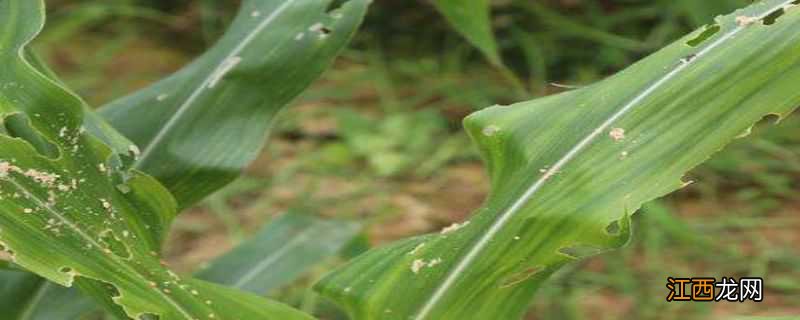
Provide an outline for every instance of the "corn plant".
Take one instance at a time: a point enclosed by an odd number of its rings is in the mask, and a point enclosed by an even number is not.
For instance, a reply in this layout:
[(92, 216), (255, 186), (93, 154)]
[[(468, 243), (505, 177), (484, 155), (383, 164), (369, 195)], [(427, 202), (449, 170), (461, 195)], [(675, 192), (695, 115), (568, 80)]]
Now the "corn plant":
[(495, 106), (468, 116), (463, 123), (487, 162), (492, 188), (490, 196), (470, 220), (445, 228), (441, 233), (416, 237), (367, 253), (321, 281), (319, 290), (342, 305), (357, 319), (516, 319), (522, 316), (532, 295), (551, 274), (570, 261), (626, 244), (630, 235), (629, 217), (645, 202), (665, 195), (690, 183), (681, 177), (737, 137), (744, 136), (755, 122), (770, 114), (784, 117), (800, 104), (800, 92), (796, 89), (800, 79), (800, 14), (795, 1), (762, 1), (720, 18), (716, 22), (681, 39), (605, 81), (578, 90), (510, 106)]
[[(329, 11), (330, 1), (302, 0), (280, 1), (246, 0), (228, 32), (212, 49), (171, 77), (93, 112), (76, 96), (67, 90), (27, 47), (44, 25), (44, 1), (4, 0), (0, 2), (0, 19), (3, 25), (0, 52), (3, 62), (1, 108), (4, 122), (0, 168), (3, 221), (0, 228), (0, 243), (16, 265), (61, 286), (75, 286), (119, 318), (143, 318), (152, 315), (165, 319), (309, 319), (300, 311), (239, 291), (175, 274), (160, 262), (160, 249), (165, 233), (179, 208), (184, 208), (231, 181), (258, 153), (274, 115), (324, 70), (350, 38), (364, 15), (367, 1), (355, 0)], [(4, 316), (13, 319), (74, 319), (90, 303), (77, 303), (75, 295), (25, 273), (2, 273), (4, 293), (23, 298), (3, 309)], [(355, 228), (349, 223), (344, 227), (302, 218), (292, 218), (267, 228), (269, 235), (252, 241), (293, 245), (285, 250), (335, 251)], [(253, 245), (246, 244), (214, 264), (224, 268), (234, 259), (238, 268), (220, 272), (213, 266), (196, 277), (260, 293), (290, 278), (264, 279), (281, 259), (249, 255)], [(319, 243), (308, 247), (308, 234), (335, 227), (340, 234), (327, 233)], [(296, 234), (306, 234), (305, 238), (285, 240)], [(56, 302), (50, 298), (61, 296), (67, 297)]]
[[(260, 257), (262, 249), (283, 255), (292, 250), (315, 251), (320, 257), (335, 251), (358, 229), (354, 224), (287, 217), (266, 228), (265, 232), (195, 275), (177, 275), (159, 260), (161, 244), (176, 214), (234, 179), (262, 147), (274, 115), (324, 70), (356, 29), (366, 9), (368, 0), (352, 0), (329, 12), (327, 0), (245, 1), (230, 30), (211, 50), (174, 75), (94, 112), (64, 86), (27, 47), (45, 23), (42, 0), (0, 0), (0, 113), (4, 122), (0, 142), (0, 244), (14, 262), (0, 266), (11, 271), (0, 272), (0, 307), (7, 319), (72, 319), (96, 304), (119, 318), (152, 319), (314, 319), (311, 315), (256, 295), (295, 275), (272, 256)], [(797, 0), (765, 0), (720, 18), (602, 82), (578, 90), (508, 106), (491, 107), (468, 116), (463, 123), (486, 161), (493, 191), (471, 219), (443, 229), (440, 233), (419, 236), (370, 251), (330, 274), (317, 284), (318, 291), (344, 308), (353, 319), (520, 319), (534, 293), (550, 275), (569, 262), (625, 245), (631, 234), (630, 217), (642, 204), (686, 186), (683, 176), (767, 115), (786, 116), (800, 104), (800, 11)], [(325, 236), (333, 248), (315, 246), (308, 235)], [(60, 286), (74, 286), (94, 301), (82, 300)], [(288, 228), (301, 228), (302, 232), (283, 232)], [(283, 249), (273, 243), (291, 243)]]

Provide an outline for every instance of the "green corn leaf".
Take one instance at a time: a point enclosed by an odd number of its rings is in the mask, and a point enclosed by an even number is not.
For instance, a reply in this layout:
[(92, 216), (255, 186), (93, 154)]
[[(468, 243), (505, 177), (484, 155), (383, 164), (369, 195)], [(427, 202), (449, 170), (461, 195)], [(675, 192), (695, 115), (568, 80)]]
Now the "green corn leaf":
[[(305, 214), (289, 212), (269, 224), (253, 238), (241, 244), (227, 254), (212, 261), (208, 267), (196, 274), (197, 278), (255, 293), (262, 294), (290, 283), (322, 260), (338, 253), (360, 230), (359, 224), (351, 222), (321, 219)], [(17, 271), (0, 272), (0, 301), (13, 301), (15, 307), (21, 312), (10, 312), (7, 316), (0, 319), (17, 320), (75, 319), (97, 308), (92, 301), (73, 288), (65, 288), (49, 282), (35, 275), (17, 270)]]
[(360, 228), (357, 223), (341, 221), (326, 220), (300, 213), (287, 213), (268, 225), (253, 238), (240, 245), (225, 255), (214, 260), (208, 267), (197, 274), (198, 278), (255, 293), (262, 294), (291, 282), (304, 273), (308, 268), (337, 253), (359, 232)]
[(491, 6), (489, 0), (434, 0), (433, 4), (441, 13), (452, 27), (470, 43), (478, 49), (486, 58), (500, 73), (513, 88), (516, 94), (522, 99), (530, 97), (522, 80), (511, 70), (504, 63), (493, 32), (491, 14)]
[[(358, 8), (347, 11), (331, 13), (335, 17), (342, 17), (348, 13), (348, 20), (339, 22), (339, 26), (332, 33), (336, 33), (336, 37), (329, 38), (326, 42), (320, 45), (310, 45), (302, 48), (304, 54), (292, 56), (300, 60), (308, 60), (311, 56), (320, 55), (320, 60), (314, 61), (323, 65), (330, 63), (322, 60), (331, 60), (338, 50), (345, 45), (364, 13), (364, 8)], [(123, 153), (136, 151), (131, 142), (124, 138), (95, 113), (87, 111), (84, 117), (84, 124), (87, 130), (113, 148), (116, 153)], [(234, 24), (240, 37), (247, 28), (241, 24), (252, 23), (253, 18), (262, 18), (261, 13), (271, 9), (266, 6), (274, 6), (274, 4), (258, 3), (260, 4), (245, 4), (242, 9), (241, 18)], [(86, 300), (73, 289), (67, 289), (41, 280), (38, 290), (54, 291), (54, 295), (61, 294), (68, 295), (66, 299), (73, 301), (84, 301)], [(31, 65), (54, 81), (60, 82), (56, 75), (32, 52), (26, 48), (25, 54)], [(320, 73), (324, 66), (311, 69), (306, 69), (302, 72), (308, 72), (308, 75), (298, 76), (300, 82), (307, 81)], [(258, 35), (259, 38), (251, 41), (274, 41), (276, 29), (268, 29), (265, 25), (263, 33), (273, 32), (273, 35)], [(281, 54), (280, 59), (274, 58), (264, 63), (268, 68), (270, 64), (285, 64), (281, 59), (287, 59), (286, 54)], [(121, 108), (130, 108), (127, 112), (139, 111), (132, 109), (138, 105), (126, 105), (121, 101), (111, 105)], [(233, 83), (223, 83), (219, 85), (221, 90), (227, 90), (225, 86), (241, 86), (240, 81)], [(291, 14), (295, 15), (303, 9), (298, 8), (279, 13), (282, 15)], [(258, 141), (248, 145), (232, 144), (242, 148), (238, 150), (244, 152), (246, 148), (253, 147)], [(44, 314), (46, 319), (48, 314), (41, 303), (37, 309), (38, 314)], [(128, 120), (123, 111), (111, 110), (114, 114)], [(259, 49), (263, 49), (264, 45), (246, 49), (254, 52)], [(224, 184), (229, 178), (223, 178), (216, 184)], [(192, 170), (187, 170), (179, 173), (192, 174)], [(170, 84), (174, 86), (180, 85), (177, 80)], [(86, 303), (72, 303), (72, 305), (79, 306)], [(298, 65), (304, 65), (303, 61), (294, 63)], [(304, 3), (305, 8), (312, 9), (309, 5)], [(202, 154), (191, 155), (199, 158)], [(107, 294), (105, 292), (97, 292), (101, 295)], [(261, 106), (249, 106), (254, 109)], [(294, 23), (303, 21), (288, 21)], [(233, 40), (228, 39), (228, 45)], [(146, 130), (146, 127), (136, 128)], [(283, 47), (282, 51), (289, 50)], [(253, 110), (260, 113), (264, 111)], [(149, 125), (143, 121), (144, 126)], [(32, 319), (38, 319), (34, 315)], [(200, 194), (197, 198), (203, 197)], [(221, 44), (226, 42), (221, 40)], [(85, 110), (89, 110), (87, 105)], [(153, 126), (153, 130), (158, 128)], [(181, 138), (189, 138), (185, 136)]]
[(0, 271), (0, 300), (0, 310), (3, 310), (3, 319), (25, 319), (25, 315), (28, 311), (29, 305), (36, 305), (37, 290), (42, 279), (34, 275), (28, 273), (16, 271)]
[(492, 64), (499, 66), (503, 64), (493, 32), (491, 21), (491, 9), (489, 0), (434, 0), (434, 5), (451, 25), (458, 32), (474, 46), (480, 50)]
[(297, 96), (330, 65), (334, 58), (347, 43), (361, 22), (369, 0), (351, 0), (335, 10), (326, 11), (333, 0), (293, 0), (279, 1), (245, 0), (234, 23), (216, 45), (198, 59), (173, 75), (145, 89), (111, 103), (100, 110), (101, 114), (119, 131), (138, 145), (141, 152), (135, 167), (157, 178), (174, 194), (181, 208), (187, 207), (235, 179), (243, 168), (258, 155), (275, 116), (284, 106)]
[[(97, 114), (82, 100), (84, 112), (84, 125), (87, 131), (100, 139), (114, 150), (114, 154), (128, 154), (130, 157), (137, 150), (133, 143), (117, 131), (101, 117)], [(63, 86), (66, 86), (49, 67), (30, 47), (26, 47), (24, 53), (25, 57), (32, 67), (34, 68), (52, 81), (56, 82)], [(117, 156), (116, 160), (121, 161)]]
[[(554, 272), (562, 266), (581, 257), (624, 245), (629, 236), (629, 216), (644, 203), (685, 186), (682, 177), (768, 114), (786, 116), (800, 104), (800, 9), (789, 0), (765, 0), (716, 20), (719, 31), (709, 37), (705, 29), (694, 32), (603, 82), (578, 90), (510, 106), (497, 106), (480, 111), (465, 119), (465, 127), (481, 151), (491, 177), (492, 192), (484, 205), (470, 220), (440, 233), (410, 239), (369, 252), (321, 281), (317, 289), (346, 308), (354, 319), (520, 319), (536, 289)], [(768, 26), (761, 22), (779, 14), (784, 14)]]
[(77, 319), (93, 307), (92, 301), (84, 298), (75, 289), (68, 289), (51, 283), (31, 273), (19, 271), (0, 271), (0, 308), (3, 312), (0, 318), (6, 320), (40, 320), (63, 319)]
[[(0, 247), (10, 255), (14, 263), (62, 286), (79, 285), (88, 292), (112, 293), (103, 302), (135, 319), (151, 313), (165, 320), (178, 319), (311, 319), (305, 315), (286, 306), (196, 280), (182, 278), (163, 266), (157, 255), (165, 229), (172, 220), (177, 205), (167, 190), (154, 179), (135, 170), (128, 170), (112, 160), (113, 150), (84, 131), (84, 105), (78, 98), (35, 68), (27, 58), (25, 47), (40, 31), (44, 23), (44, 3), (38, 0), (0, 0), (0, 64), (4, 68), (0, 76), (0, 118), (5, 127), (0, 137)], [(99, 282), (109, 289), (100, 289)]]

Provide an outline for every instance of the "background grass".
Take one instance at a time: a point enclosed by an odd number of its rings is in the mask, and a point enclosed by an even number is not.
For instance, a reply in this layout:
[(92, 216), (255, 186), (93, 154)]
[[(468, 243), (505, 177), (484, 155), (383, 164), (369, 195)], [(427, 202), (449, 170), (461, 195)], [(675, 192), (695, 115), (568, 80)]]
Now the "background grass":
[[(480, 204), (489, 188), (480, 160), (459, 125), (464, 116), (480, 108), (558, 92), (600, 80), (719, 15), (747, 3), (743, 0), (698, 1), (694, 0), (603, 0), (496, 1), (494, 24), (507, 64), (525, 81), (527, 94), (516, 93), (500, 72), (490, 66), (423, 1), (377, 0), (361, 33), (335, 66), (283, 115), (267, 149), (242, 179), (180, 217), (168, 246), (169, 261), (180, 270), (188, 270), (224, 252), (272, 218), (293, 207), (322, 215), (355, 218), (369, 223), (364, 236), (338, 258), (330, 260), (296, 284), (269, 294), (330, 320), (342, 316), (308, 289), (328, 269), (369, 247), (411, 235), (437, 230), (466, 217)], [(564, 269), (536, 296), (528, 319), (690, 319), (725, 318), (735, 315), (800, 315), (800, 117), (794, 115), (774, 127), (769, 119), (689, 176), (697, 183), (667, 198), (651, 204), (635, 217), (635, 233), (630, 247), (581, 261)], [(189, 61), (216, 40), (235, 11), (237, 1), (190, 0), (49, 0), (49, 25), (35, 46), (67, 82), (94, 106), (156, 81)], [(666, 277), (764, 276), (766, 291), (763, 303), (666, 303)]]

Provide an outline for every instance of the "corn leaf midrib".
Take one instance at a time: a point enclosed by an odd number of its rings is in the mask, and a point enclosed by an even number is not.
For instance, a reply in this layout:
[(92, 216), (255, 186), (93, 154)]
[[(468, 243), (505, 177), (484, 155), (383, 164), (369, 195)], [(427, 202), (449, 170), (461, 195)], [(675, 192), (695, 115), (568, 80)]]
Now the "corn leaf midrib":
[(48, 287), (52, 286), (52, 284), (43, 280), (41, 280), (42, 283), (36, 288), (35, 292), (30, 300), (26, 301), (24, 309), (21, 314), (19, 320), (27, 320), (32, 319), (33, 316), (39, 303), (44, 296), (47, 291)]
[[(424, 305), (419, 313), (415, 316), (415, 320), (423, 320), (431, 310), (451, 284), (465, 269), (492, 238), (496, 235), (515, 213), (519, 211), (548, 180), (558, 172), (570, 161), (607, 130), (621, 117), (672, 79), (704, 57), (709, 52), (715, 49), (745, 29), (748, 25), (739, 25), (731, 31), (719, 37), (699, 51), (688, 61), (684, 60), (674, 69), (646, 88), (621, 108), (618, 112), (613, 115), (571, 149), (526, 190), (522, 196), (503, 212), (487, 232), (477, 242), (464, 258), (463, 257), (450, 274)], [(795, 0), (785, 0), (784, 2), (773, 7), (754, 19), (761, 20), (792, 3)]]
[(199, 85), (193, 89), (191, 93), (170, 118), (164, 126), (159, 128), (153, 139), (143, 146), (142, 152), (136, 164), (137, 167), (146, 162), (153, 152), (153, 146), (161, 143), (167, 133), (173, 128), (175, 124), (181, 117), (193, 104), (196, 100), (204, 91), (209, 89), (208, 86), (214, 78), (216, 73), (221, 71), (225, 64), (238, 55), (268, 26), (285, 10), (297, 0), (287, 0), (267, 16), (258, 26), (245, 36), (245, 38), (222, 59), (220, 64), (201, 81)]
[(278, 250), (265, 257), (265, 258), (253, 267), (249, 272), (244, 275), (235, 283), (234, 287), (240, 288), (262, 272), (273, 263), (288, 253), (291, 248), (298, 245), (307, 240), (308, 236), (315, 230), (310, 228), (304, 231), (288, 242)]
[[(603, 249), (617, 248), (627, 241), (629, 232), (609, 233), (609, 223), (627, 224), (628, 218), (641, 204), (683, 187), (684, 174), (719, 150), (765, 114), (791, 112), (800, 98), (790, 85), (800, 79), (800, 69), (784, 70), (798, 64), (800, 36), (793, 31), (800, 22), (800, 11), (787, 0), (765, 0), (718, 19), (720, 31), (697, 46), (686, 44), (703, 30), (696, 31), (600, 83), (563, 94), (504, 107), (490, 107), (467, 117), (464, 124), (488, 165), (493, 189), (480, 211), (453, 232), (418, 237), (373, 250), (323, 279), (317, 286), (321, 293), (345, 306), (354, 319), (453, 319), (485, 317), (520, 318), (527, 301), (548, 277), (566, 263), (585, 255), (563, 250), (584, 247)], [(759, 20), (780, 10), (786, 10), (773, 24), (765, 25)], [(611, 129), (626, 129), (626, 135), (615, 139)], [(403, 300), (391, 299), (399, 294), (410, 298)]]
[[(59, 212), (37, 193), (32, 191), (25, 187), (22, 183), (18, 182), (13, 174), (20, 174), (12, 171), (7, 176), (0, 179), (10, 182), (16, 189), (23, 193), (26, 199), (33, 200), (39, 208), (44, 208), (50, 215), (66, 225), (76, 234), (81, 236), (83, 240), (89, 243), (96, 248), (101, 248), (105, 247), (78, 227), (76, 222), (66, 218), (67, 214)], [(188, 312), (184, 309), (182, 305), (174, 300), (172, 296), (166, 294), (156, 288), (151, 288), (155, 293), (173, 306), (177, 310), (188, 320), (196, 319)], [(108, 257), (130, 274), (135, 274), (144, 283), (150, 281), (121, 258), (114, 254), (109, 254)], [(81, 276), (81, 274), (76, 274), (72, 277)]]
[[(19, 136), (0, 134), (0, 193), (0, 240), (3, 250), (12, 252), (16, 264), (49, 280), (68, 286), (78, 282), (81, 288), (92, 292), (102, 305), (113, 311), (121, 310), (134, 319), (148, 313), (164, 320), (214, 319), (218, 317), (257, 319), (272, 317), (283, 319), (309, 319), (307, 315), (297, 310), (244, 293), (224, 289), (175, 274), (158, 259), (158, 244), (150, 240), (153, 233), (158, 237), (173, 215), (176, 205), (174, 200), (156, 180), (113, 160), (119, 159), (110, 147), (85, 131), (84, 103), (60, 83), (48, 77), (30, 63), (25, 54), (28, 43), (40, 33), (44, 23), (44, 2), (40, 0), (0, 0), (0, 20), (15, 16), (20, 17), (8, 32), (11, 36), (0, 47), (0, 57), (7, 72), (0, 73), (0, 82), (15, 84), (11, 86), (0, 86), (0, 118), (6, 120), (13, 116), (25, 121), (28, 129)], [(39, 141), (45, 141), (57, 150), (54, 155), (40, 153), (34, 144)], [(29, 305), (26, 314), (33, 314)]]
[(370, 0), (297, 0), (277, 1), (245, 0), (227, 30), (209, 50), (170, 76), (99, 108), (98, 113), (142, 150), (135, 162), (136, 168), (156, 178), (168, 188), (175, 197), (181, 209), (187, 208), (235, 179), (247, 165), (255, 159), (266, 140), (278, 113), (300, 94), (329, 67), (354, 34), (364, 17)]

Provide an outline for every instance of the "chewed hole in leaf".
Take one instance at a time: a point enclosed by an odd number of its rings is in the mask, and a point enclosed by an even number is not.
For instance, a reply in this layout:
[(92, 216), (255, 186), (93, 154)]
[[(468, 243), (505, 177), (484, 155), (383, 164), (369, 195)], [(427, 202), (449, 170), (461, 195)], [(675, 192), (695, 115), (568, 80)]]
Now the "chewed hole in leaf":
[(316, 23), (309, 27), (309, 31), (316, 32), (320, 34), (320, 36), (326, 36), (332, 32), (332, 30), (326, 26), (321, 23)]
[(7, 133), (12, 137), (24, 140), (33, 146), (37, 151), (39, 153), (49, 158), (54, 159), (59, 157), (59, 152), (57, 147), (42, 136), (36, 129), (32, 127), (29, 118), (23, 114), (16, 113), (8, 116), (3, 121), (3, 125)]
[(598, 254), (606, 250), (606, 249), (601, 248), (594, 246), (582, 244), (576, 244), (569, 246), (563, 247), (558, 250), (559, 253), (563, 254), (575, 259), (580, 259)]
[(797, 6), (800, 5), (800, 0), (796, 0), (787, 5), (780, 9), (773, 12), (764, 18), (762, 21), (764, 25), (772, 25), (776, 23), (780, 17), (782, 17), (786, 12), (792, 8)]
[(766, 25), (773, 25), (778, 19), (779, 18), (784, 15), (785, 11), (784, 9), (780, 9), (770, 14), (766, 17), (763, 20), (763, 24)]
[(764, 116), (757, 122), (752, 126), (755, 128), (760, 128), (765, 126), (778, 124), (783, 118), (783, 116), (779, 114), (771, 113)]
[(334, 0), (329, 4), (325, 11), (327, 14), (332, 15), (336, 14), (340, 9), (341, 11), (341, 7), (346, 4), (349, 0)]
[[(350, 0), (336, 0), (331, 2), (325, 10), (326, 18), (336, 20), (340, 19), (344, 17), (343, 13), (344, 7)], [(334, 31), (328, 28), (325, 28), (325, 30), (320, 30), (325, 35), (329, 34)]]
[(122, 295), (119, 289), (114, 285), (110, 283), (103, 281), (97, 280), (90, 278), (81, 276), (77, 276), (74, 280), (74, 284), (79, 288), (89, 289), (92, 291), (103, 291), (105, 295), (113, 299), (121, 297)]
[(534, 267), (530, 267), (523, 270), (510, 275), (502, 279), (501, 283), (500, 288), (506, 288), (514, 286), (532, 278), (534, 276), (545, 269), (544, 267), (540, 266), (536, 266)]
[(705, 41), (713, 36), (721, 30), (721, 28), (717, 23), (712, 25), (707, 25), (704, 29), (704, 31), (694, 38), (688, 41), (687, 40), (687, 45), (693, 47), (697, 47)]
[(762, 118), (762, 120), (758, 123), (765, 122), (763, 123), (773, 124), (777, 124), (784, 119), (785, 116), (780, 114), (775, 113), (771, 113)]
[(753, 133), (755, 129), (768, 125), (772, 125), (777, 124), (782, 120), (782, 116), (778, 114), (768, 114), (760, 120), (754, 124), (748, 127), (734, 138), (739, 139), (750, 137), (749, 136)]
[(110, 284), (106, 284), (106, 286), (105, 286), (108, 291), (110, 296), (113, 298), (117, 298), (121, 296), (121, 294), (119, 290), (114, 286)]
[(614, 220), (616, 221), (612, 221), (605, 229), (606, 233), (610, 235), (619, 235), (620, 229), (620, 224), (618, 220)]
[(160, 318), (160, 317), (154, 314), (144, 314), (139, 316), (139, 320), (159, 320)]

